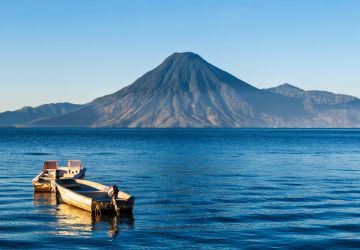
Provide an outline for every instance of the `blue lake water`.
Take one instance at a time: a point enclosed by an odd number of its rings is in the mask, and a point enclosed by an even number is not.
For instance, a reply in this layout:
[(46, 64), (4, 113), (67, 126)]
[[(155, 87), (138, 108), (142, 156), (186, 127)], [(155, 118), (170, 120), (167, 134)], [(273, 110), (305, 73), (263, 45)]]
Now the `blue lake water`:
[[(257, 249), (274, 247), (287, 248), (360, 248), (360, 130), (240, 129), (187, 129), (183, 130), (121, 129), (0, 129), (0, 248), (99, 248), (103, 247), (131, 249), (140, 248), (252, 248)], [(57, 159), (64, 164), (69, 159), (81, 159), (88, 170), (85, 178), (109, 185), (117, 184), (120, 189), (136, 197), (133, 216), (105, 216), (95, 219), (86, 212), (61, 203), (54, 195), (34, 194), (31, 180), (40, 171), (42, 162), (47, 159)]]

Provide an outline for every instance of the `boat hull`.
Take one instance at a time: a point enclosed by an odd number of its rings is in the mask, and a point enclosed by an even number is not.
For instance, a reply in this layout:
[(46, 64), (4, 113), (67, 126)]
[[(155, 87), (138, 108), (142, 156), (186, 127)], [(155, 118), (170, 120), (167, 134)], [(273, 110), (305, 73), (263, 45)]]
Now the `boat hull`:
[[(62, 180), (56, 180), (56, 186), (58, 191), (63, 201), (68, 204), (82, 209), (94, 213), (111, 213), (115, 211), (112, 203), (110, 199), (107, 194), (109, 187), (105, 186), (104, 185), (86, 180), (75, 179), (72, 181), (80, 184), (80, 187), (74, 188), (69, 188), (64, 186)], [(123, 192), (119, 192), (116, 203), (121, 212), (132, 212), (134, 205), (134, 197)], [(87, 190), (83, 188), (85, 185), (88, 189), (89, 187), (93, 190)]]
[[(108, 202), (98, 201), (94, 201), (93, 199), (92, 207), (92, 211), (95, 211), (95, 213), (98, 207), (100, 210), (100, 211), (109, 213), (114, 212), (114, 208), (110, 201)], [(129, 200), (117, 200), (117, 205), (121, 212), (130, 212), (133, 210), (134, 206), (134, 198), (130, 198)]]
[(92, 199), (78, 194), (61, 185), (56, 184), (57, 188), (58, 191), (61, 197), (62, 201), (70, 205), (86, 210), (90, 212), (92, 211)]

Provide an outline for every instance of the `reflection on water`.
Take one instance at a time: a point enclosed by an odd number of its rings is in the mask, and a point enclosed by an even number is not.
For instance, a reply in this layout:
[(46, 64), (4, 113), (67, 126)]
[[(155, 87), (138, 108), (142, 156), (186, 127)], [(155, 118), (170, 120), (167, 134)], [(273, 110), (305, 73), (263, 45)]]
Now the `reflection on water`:
[(34, 192), (33, 197), (33, 204), (36, 205), (56, 205), (57, 203), (57, 198), (55, 194), (53, 193), (48, 193)]
[(58, 205), (56, 212), (57, 224), (57, 230), (55, 234), (76, 236), (81, 235), (87, 235), (92, 232), (93, 225), (92, 227), (93, 222), (92, 215), (87, 211), (75, 208), (71, 206), (64, 203)]
[[(97, 216), (93, 215), (89, 212), (61, 202), (59, 198), (53, 193), (34, 193), (34, 197), (33, 204), (37, 206), (49, 206), (47, 205), (57, 206), (54, 216), (56, 216), (57, 222), (57, 228), (53, 234), (71, 236), (91, 236), (94, 231), (107, 231), (107, 235), (111, 238), (115, 238), (123, 226), (127, 229), (132, 229), (134, 225), (134, 219), (132, 214), (121, 214), (120, 216), (104, 214)], [(51, 212), (49, 213), (54, 213), (54, 210), (46, 210)]]

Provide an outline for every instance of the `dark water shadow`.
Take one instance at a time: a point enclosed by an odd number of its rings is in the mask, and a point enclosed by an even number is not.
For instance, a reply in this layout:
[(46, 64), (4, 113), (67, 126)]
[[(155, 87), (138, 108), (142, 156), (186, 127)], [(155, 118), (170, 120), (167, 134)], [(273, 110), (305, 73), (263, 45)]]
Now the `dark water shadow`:
[(104, 156), (110, 155), (114, 155), (117, 153), (111, 152), (96, 152), (94, 153), (89, 154), (91, 155), (95, 155)]
[(49, 153), (35, 152), (25, 152), (27, 153), (23, 153), (23, 155), (28, 155), (37, 156), (41, 156), (52, 155)]

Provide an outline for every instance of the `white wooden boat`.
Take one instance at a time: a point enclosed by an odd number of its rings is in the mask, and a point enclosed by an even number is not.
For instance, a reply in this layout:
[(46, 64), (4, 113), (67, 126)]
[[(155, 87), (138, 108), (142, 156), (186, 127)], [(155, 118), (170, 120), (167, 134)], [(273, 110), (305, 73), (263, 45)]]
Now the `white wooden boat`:
[(116, 186), (110, 186), (110, 187), (91, 181), (78, 179), (64, 180), (58, 179), (60, 180), (56, 180), (56, 187), (59, 193), (62, 200), (66, 203), (82, 209), (93, 213), (96, 215), (100, 214), (104, 212), (114, 212), (119, 213), (126, 212), (130, 212), (133, 210), (135, 198), (129, 194), (119, 191)]
[(32, 184), (33, 184), (35, 192), (55, 192), (55, 180), (60, 179), (81, 179), (85, 178), (86, 168), (83, 167), (81, 161), (77, 160), (69, 160), (67, 167), (58, 167), (58, 162), (55, 160), (48, 160), (44, 162), (42, 171), (32, 180)]

